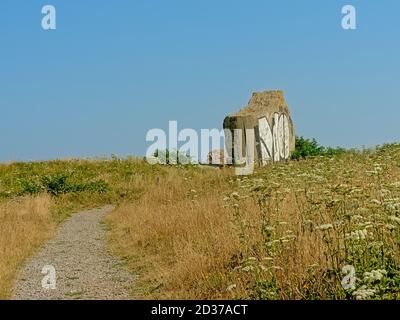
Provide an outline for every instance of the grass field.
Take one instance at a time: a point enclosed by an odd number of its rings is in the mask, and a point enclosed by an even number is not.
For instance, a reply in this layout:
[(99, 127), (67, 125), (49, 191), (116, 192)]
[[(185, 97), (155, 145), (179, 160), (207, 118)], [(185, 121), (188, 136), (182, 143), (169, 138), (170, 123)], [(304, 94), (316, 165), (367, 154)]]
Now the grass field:
[(160, 169), (134, 159), (123, 160), (113, 159), (111, 160), (78, 160), (25, 163), (0, 164), (0, 299), (9, 298), (11, 292), (12, 284), (17, 272), (27, 257), (34, 253), (38, 246), (53, 235), (57, 225), (63, 221), (72, 213), (81, 209), (98, 207), (107, 204), (117, 204), (123, 201), (136, 201), (144, 191), (140, 184)]
[[(271, 165), (259, 169), (250, 177), (236, 177), (232, 168), (214, 169), (191, 166), (184, 167), (152, 166), (138, 159), (78, 160), (0, 165), (0, 255), (0, 296), (6, 297), (18, 266), (54, 231), (56, 225), (75, 210), (112, 203), (118, 207), (107, 219), (109, 243), (113, 252), (124, 259), (130, 269), (139, 275), (136, 293), (136, 298), (225, 299), (400, 299), (400, 145), (388, 145), (372, 150), (354, 152)], [(342, 282), (346, 275), (342, 272), (345, 265), (348, 270), (354, 270), (356, 277), (354, 288), (342, 289)]]

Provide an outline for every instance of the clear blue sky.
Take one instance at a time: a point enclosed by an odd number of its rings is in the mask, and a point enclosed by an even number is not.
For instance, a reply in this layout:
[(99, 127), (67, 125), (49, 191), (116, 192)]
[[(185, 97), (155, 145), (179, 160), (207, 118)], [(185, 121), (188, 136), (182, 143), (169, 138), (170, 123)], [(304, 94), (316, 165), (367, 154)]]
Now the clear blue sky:
[[(396, 0), (371, 1), (294, 0), (179, 0), (107, 0), (41, 0), (0, 0), (0, 161), (119, 155), (143, 155), (150, 144), (145, 141), (146, 132), (152, 128), (167, 128), (169, 120), (177, 120), (180, 128), (221, 128), (224, 116), (246, 105), (252, 91), (271, 89), (284, 89), (299, 136), (314, 137), (325, 145), (353, 147), (368, 146), (400, 140), (400, 2)], [(41, 27), (41, 7), (50, 3), (57, 8), (57, 31), (44, 31)], [(357, 30), (347, 32), (341, 28), (341, 6), (351, 4), (357, 8)]]

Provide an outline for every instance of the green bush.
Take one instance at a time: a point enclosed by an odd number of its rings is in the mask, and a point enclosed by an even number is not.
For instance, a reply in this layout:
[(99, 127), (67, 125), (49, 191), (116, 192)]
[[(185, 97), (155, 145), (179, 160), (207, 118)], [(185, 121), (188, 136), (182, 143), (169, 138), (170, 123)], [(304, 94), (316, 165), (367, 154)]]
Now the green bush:
[(303, 137), (296, 137), (296, 143), (295, 150), (292, 154), (291, 158), (295, 160), (304, 159), (309, 157), (322, 156), (334, 156), (346, 152), (345, 148), (336, 147), (336, 148), (320, 146), (316, 139), (307, 139)]
[(28, 194), (31, 195), (37, 194), (44, 191), (54, 196), (69, 193), (91, 192), (104, 193), (110, 191), (109, 185), (103, 180), (92, 181), (88, 182), (74, 181), (74, 177), (66, 173), (62, 172), (49, 175), (45, 175), (41, 177), (34, 176), (29, 179), (26, 178), (19, 181), (20, 186), (20, 190), (19, 194), (22, 195)]
[(56, 196), (60, 194), (64, 194), (69, 192), (70, 190), (71, 192), (72, 186), (68, 183), (67, 179), (68, 177), (67, 175), (63, 173), (59, 173), (59, 174), (44, 176), (42, 179), (42, 183), (45, 190), (50, 194)]
[(20, 185), (20, 190), (21, 188), (20, 194), (23, 195), (27, 194), (31, 195), (38, 194), (44, 190), (42, 185), (36, 181), (25, 179), (23, 179), (19, 181)]
[(108, 184), (103, 180), (100, 180), (92, 182), (77, 184), (72, 187), (73, 192), (80, 192), (87, 191), (101, 193), (105, 193), (109, 191), (110, 189)]

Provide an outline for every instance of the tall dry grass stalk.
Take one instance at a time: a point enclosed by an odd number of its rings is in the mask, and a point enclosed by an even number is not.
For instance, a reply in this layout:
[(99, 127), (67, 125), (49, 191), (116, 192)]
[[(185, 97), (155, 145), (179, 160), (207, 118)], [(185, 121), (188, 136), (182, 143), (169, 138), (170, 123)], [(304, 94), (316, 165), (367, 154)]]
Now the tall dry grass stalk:
[(11, 293), (13, 281), (19, 269), (26, 258), (30, 256), (39, 245), (50, 236), (55, 228), (55, 224), (51, 208), (53, 203), (49, 195), (41, 195), (40, 196), (19, 198), (0, 204), (0, 299), (9, 298)]

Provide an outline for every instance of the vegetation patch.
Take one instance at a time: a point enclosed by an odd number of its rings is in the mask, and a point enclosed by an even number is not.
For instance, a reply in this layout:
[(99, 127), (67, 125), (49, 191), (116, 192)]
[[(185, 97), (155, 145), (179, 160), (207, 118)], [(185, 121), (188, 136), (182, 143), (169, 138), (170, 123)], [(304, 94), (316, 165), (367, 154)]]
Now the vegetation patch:
[(309, 139), (302, 137), (296, 137), (295, 150), (292, 154), (291, 158), (294, 160), (304, 159), (306, 158), (320, 156), (326, 156), (330, 157), (342, 154), (346, 152), (347, 150), (343, 148), (339, 147), (334, 148), (321, 146), (315, 139)]
[(121, 159), (78, 160), (4, 164), (0, 166), (0, 236), (0, 248), (4, 253), (0, 265), (0, 291), (3, 298), (8, 295), (15, 273), (24, 259), (52, 234), (56, 225), (74, 211), (113, 203), (117, 208), (105, 221), (111, 249), (126, 262), (132, 272), (139, 274), (136, 295), (141, 298), (205, 299), (400, 299), (400, 144), (380, 146), (372, 150), (350, 150), (321, 148), (315, 141), (299, 138), (297, 161), (273, 164), (257, 169), (252, 176), (237, 177), (233, 168), (214, 169), (191, 165), (149, 165), (145, 161), (133, 158)]

